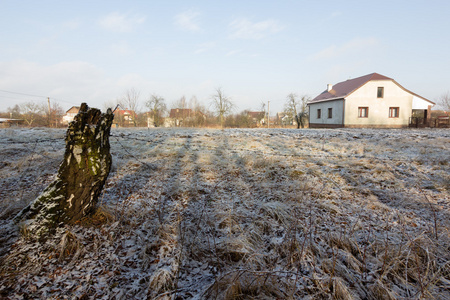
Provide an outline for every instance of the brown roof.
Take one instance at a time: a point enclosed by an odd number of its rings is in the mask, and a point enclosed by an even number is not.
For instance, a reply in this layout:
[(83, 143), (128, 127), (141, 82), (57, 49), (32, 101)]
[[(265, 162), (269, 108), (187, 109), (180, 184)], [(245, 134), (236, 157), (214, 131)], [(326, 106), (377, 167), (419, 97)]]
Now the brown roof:
[(406, 89), (399, 84), (393, 79), (377, 73), (372, 73), (367, 75), (352, 79), (347, 80), (333, 85), (330, 91), (326, 90), (310, 101), (308, 102), (311, 103), (340, 99), (341, 99), (346, 97), (365, 84), (369, 81), (382, 80), (391, 80), (401, 88), (406, 91), (435, 105), (435, 103)]
[(113, 113), (116, 115), (132, 115), (136, 116), (136, 114), (133, 110), (129, 110), (125, 109), (125, 110), (118, 109)]
[(394, 79), (376, 73), (372, 73), (367, 75), (352, 79), (347, 80), (333, 85), (331, 90), (329, 91), (326, 90), (310, 101), (310, 103), (333, 99), (344, 98), (363, 85), (369, 81), (374, 80), (392, 80)]
[(176, 108), (170, 110), (169, 117), (170, 118), (178, 119), (179, 118), (198, 117), (198, 116), (205, 117), (205, 114), (200, 111), (196, 110), (188, 109)]
[(169, 116), (171, 118), (185, 118), (191, 116), (193, 110), (189, 109), (175, 108), (177, 109), (171, 109)]
[(80, 107), (78, 106), (73, 106), (68, 110), (67, 109), (66, 113), (78, 113), (80, 109)]
[(252, 118), (263, 118), (265, 116), (265, 112), (262, 111), (258, 112), (253, 112), (249, 111), (248, 113), (247, 111), (247, 115)]

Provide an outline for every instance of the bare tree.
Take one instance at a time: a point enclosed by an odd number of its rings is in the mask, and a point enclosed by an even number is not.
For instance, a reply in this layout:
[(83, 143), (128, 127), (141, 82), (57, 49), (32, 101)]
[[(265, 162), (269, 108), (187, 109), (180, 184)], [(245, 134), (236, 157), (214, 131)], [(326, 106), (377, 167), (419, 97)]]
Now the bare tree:
[(187, 108), (186, 97), (183, 95), (180, 99), (176, 100), (171, 103), (171, 108), (176, 109), (183, 109)]
[(45, 126), (52, 127), (57, 127), (61, 125), (63, 115), (66, 114), (64, 110), (58, 102), (51, 102), (51, 105), (49, 109), (48, 102), (46, 101), (41, 103), (40, 102), (39, 108), (44, 114), (46, 121), (46, 122)]
[(206, 120), (206, 113), (205, 115), (206, 110), (204, 106), (200, 103), (195, 95), (190, 98), (188, 106), (192, 111), (192, 115), (189, 121), (185, 123), (188, 124), (186, 125), (197, 127), (205, 124)]
[(131, 88), (126, 91), (124, 96), (120, 99), (118, 104), (123, 108), (131, 110), (133, 113), (129, 114), (132, 119), (134, 126), (136, 126), (136, 115), (137, 111), (139, 108), (139, 104), (140, 92), (135, 89), (136, 88)]
[(189, 108), (191, 108), (194, 112), (198, 110), (196, 109), (200, 107), (200, 104), (196, 96), (195, 95), (191, 97), (189, 101)]
[(439, 106), (440, 106), (446, 111), (450, 111), (450, 91), (447, 91), (447, 92), (441, 95), (438, 101)]
[(62, 119), (65, 113), (65, 112), (61, 105), (57, 102), (53, 102), (51, 105), (50, 119), (51, 123), (50, 127), (58, 127), (61, 125)]
[(211, 103), (216, 114), (219, 118), (221, 126), (222, 129), (223, 127), (224, 121), (224, 117), (231, 113), (234, 107), (234, 105), (231, 101), (231, 99), (224, 94), (221, 88), (217, 88), (216, 91), (216, 95), (215, 93), (212, 97), (212, 103)]
[[(180, 99), (172, 102), (171, 104), (171, 108), (173, 109), (177, 109), (178, 112), (176, 118), (177, 119), (176, 123), (179, 124), (176, 126), (183, 124), (184, 127), (185, 125), (185, 119), (189, 119), (190, 117), (189, 111), (185, 110), (186, 108), (187, 110), (187, 104), (186, 97), (183, 95)], [(182, 109), (181, 110), (181, 111), (178, 110)]]
[(291, 93), (287, 96), (287, 100), (285, 104), (285, 108), (284, 112), (290, 116), (291, 121), (296, 123), (297, 127), (298, 128), (302, 127), (303, 128), (306, 122), (307, 116), (307, 103), (310, 98), (306, 95), (302, 95), (298, 100), (299, 96), (295, 93)]
[(10, 118), (19, 118), (21, 114), (21, 107), (17, 104), (12, 107), (8, 107), (7, 110), (8, 113)]
[(153, 93), (145, 104), (148, 109), (150, 109), (150, 114), (152, 115), (154, 126), (157, 127), (161, 126), (163, 123), (163, 115), (166, 110), (166, 106), (164, 98), (160, 96), (154, 94)]
[(269, 122), (269, 118), (268, 113), (266, 110), (266, 103), (263, 101), (261, 101), (260, 104), (260, 109), (262, 116), (261, 115), (259, 119), (263, 119), (265, 124), (269, 124), (265, 122)]
[(28, 126), (32, 126), (33, 122), (39, 117), (39, 113), (42, 112), (41, 108), (37, 103), (33, 102), (30, 101), (25, 103), (20, 106), (21, 107), (22, 115), (24, 119)]
[(296, 120), (297, 112), (297, 107), (299, 103), (297, 97), (298, 99), (298, 95), (294, 93), (290, 93), (287, 97), (285, 104), (284, 112), (288, 115), (289, 115), (290, 122), (292, 122), (292, 123)]
[(102, 106), (103, 111), (107, 111), (109, 107), (110, 108), (114, 110), (115, 107), (120, 103), (120, 99), (116, 99), (114, 102), (114, 100), (110, 100), (106, 101), (103, 103), (103, 108)]
[(305, 128), (304, 127), (308, 118), (307, 104), (310, 99), (310, 97), (306, 95), (302, 95), (299, 102), (299, 111), (297, 115), (296, 114), (297, 127), (298, 129), (301, 125), (301, 128)]

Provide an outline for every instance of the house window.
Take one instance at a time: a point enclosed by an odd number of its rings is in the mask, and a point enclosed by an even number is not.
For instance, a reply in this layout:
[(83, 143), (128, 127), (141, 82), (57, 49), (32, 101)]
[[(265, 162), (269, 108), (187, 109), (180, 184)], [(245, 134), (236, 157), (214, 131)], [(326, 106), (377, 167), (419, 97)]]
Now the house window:
[(384, 87), (378, 87), (377, 90), (377, 98), (383, 98), (384, 96)]
[(317, 109), (317, 119), (321, 119), (321, 109)]
[(358, 117), (361, 118), (367, 118), (368, 116), (368, 107), (358, 107)]
[(331, 119), (332, 117), (332, 108), (328, 108), (328, 118)]
[(389, 118), (398, 118), (399, 116), (399, 107), (390, 107), (389, 110)]

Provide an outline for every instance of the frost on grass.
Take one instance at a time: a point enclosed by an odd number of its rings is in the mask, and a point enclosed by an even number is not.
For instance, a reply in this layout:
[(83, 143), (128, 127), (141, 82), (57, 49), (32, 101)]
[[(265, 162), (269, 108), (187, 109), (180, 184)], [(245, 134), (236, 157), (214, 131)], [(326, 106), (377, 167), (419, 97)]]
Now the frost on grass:
[[(40, 244), (26, 238), (26, 232), (13, 246), (1, 262), (0, 296), (15, 298), (31, 298), (188, 299), (377, 299), (450, 298), (450, 235), (449, 159), (450, 132), (446, 130), (231, 130), (114, 130), (112, 136), (113, 168), (100, 199), (103, 209), (95, 217), (58, 229), (50, 239)], [(8, 165), (0, 169), (2, 188), (10, 190), (17, 200), (19, 186), (4, 180), (21, 158), (0, 151)], [(32, 131), (21, 131), (17, 134), (0, 131), (11, 143), (27, 137)], [(46, 144), (42, 144), (48, 155), (29, 162), (30, 167), (54, 156)], [(19, 144), (0, 145), (12, 153), (19, 148)]]

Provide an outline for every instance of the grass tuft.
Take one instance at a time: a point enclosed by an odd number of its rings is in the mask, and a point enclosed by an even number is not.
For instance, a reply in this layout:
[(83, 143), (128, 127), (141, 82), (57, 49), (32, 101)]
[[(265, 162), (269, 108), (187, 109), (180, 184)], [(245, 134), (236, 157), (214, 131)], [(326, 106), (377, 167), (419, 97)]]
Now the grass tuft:
[(105, 206), (99, 206), (93, 214), (85, 217), (83, 218), (78, 222), (77, 223), (85, 227), (99, 227), (105, 224), (110, 224), (116, 221), (116, 218), (112, 211), (107, 207)]

